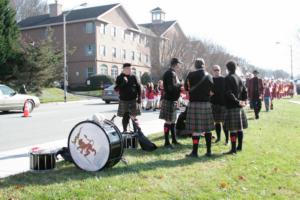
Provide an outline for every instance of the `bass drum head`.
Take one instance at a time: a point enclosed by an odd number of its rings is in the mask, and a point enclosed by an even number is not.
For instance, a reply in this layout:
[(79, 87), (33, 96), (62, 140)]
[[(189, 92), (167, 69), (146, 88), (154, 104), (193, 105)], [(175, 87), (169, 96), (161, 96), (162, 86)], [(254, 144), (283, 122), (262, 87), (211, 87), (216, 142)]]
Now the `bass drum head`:
[(71, 156), (76, 166), (83, 170), (90, 171), (98, 171), (102, 169), (106, 164), (109, 158), (110, 152), (110, 145), (108, 137), (104, 131), (99, 125), (94, 122), (90, 121), (84, 121), (77, 124), (71, 131), (69, 135), (68, 141), (68, 145)]

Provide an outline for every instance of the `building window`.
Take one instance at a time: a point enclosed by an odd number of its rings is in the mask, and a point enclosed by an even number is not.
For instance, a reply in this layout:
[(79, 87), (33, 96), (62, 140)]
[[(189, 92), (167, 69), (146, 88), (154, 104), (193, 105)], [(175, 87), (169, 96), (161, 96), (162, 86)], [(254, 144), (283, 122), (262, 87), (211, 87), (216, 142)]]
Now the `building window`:
[(122, 38), (123, 36), (123, 40), (126, 40), (126, 36), (127, 34), (125, 29), (123, 32)]
[(146, 55), (146, 63), (149, 63), (149, 55)]
[(87, 78), (92, 77), (90, 76), (94, 75), (94, 68), (92, 67), (88, 67), (87, 70)]
[(108, 69), (107, 65), (103, 64), (100, 66), (100, 74), (103, 75), (108, 75)]
[(140, 51), (139, 56), (139, 60), (141, 63), (142, 59), (142, 53)]
[(122, 57), (125, 61), (126, 59), (126, 50), (124, 48), (122, 51)]
[(114, 65), (115, 66), (112, 66), (111, 71), (111, 75), (115, 80), (117, 78), (118, 74), (118, 67)]
[(114, 46), (112, 49), (112, 57), (116, 58), (117, 56), (117, 50)]
[(120, 36), (121, 36), (124, 41), (125, 39), (125, 30), (120, 29)]
[(117, 28), (116, 27), (112, 27), (111, 30), (111, 35), (114, 37), (118, 36), (117, 35)]
[(94, 33), (95, 27), (93, 22), (87, 22), (89, 23), (85, 23), (85, 32), (88, 33)]
[(133, 51), (131, 51), (131, 59), (134, 60), (135, 60), (135, 52)]
[(132, 68), (132, 74), (136, 76), (137, 75), (136, 70), (135, 68)]
[(106, 25), (102, 23), (100, 25), (100, 33), (104, 35), (105, 33), (106, 35)]
[(106, 46), (104, 45), (100, 45), (100, 55), (102, 56), (106, 56)]
[(95, 55), (95, 44), (90, 44), (86, 46), (85, 49), (85, 55), (87, 56), (91, 56)]
[(133, 41), (134, 40), (134, 36), (133, 32), (130, 32), (130, 40)]

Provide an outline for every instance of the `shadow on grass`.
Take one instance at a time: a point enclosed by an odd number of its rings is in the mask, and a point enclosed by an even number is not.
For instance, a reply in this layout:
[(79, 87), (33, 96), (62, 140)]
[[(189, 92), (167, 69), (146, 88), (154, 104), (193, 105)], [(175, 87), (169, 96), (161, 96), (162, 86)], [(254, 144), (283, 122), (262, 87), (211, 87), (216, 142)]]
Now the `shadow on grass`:
[[(195, 163), (209, 162), (223, 157), (223, 154), (216, 154), (211, 157), (200, 156), (199, 158), (185, 158), (183, 151), (179, 159), (157, 159), (157, 157), (153, 157), (153, 161), (141, 162), (137, 162), (129, 163), (127, 166), (120, 162), (113, 168), (108, 168), (98, 172), (87, 172), (79, 169), (73, 164), (68, 162), (64, 162), (57, 163), (57, 167), (55, 170), (43, 172), (29, 172), (13, 176), (8, 177), (4, 179), (0, 180), (0, 188), (15, 187), (19, 187), (31, 185), (32, 186), (47, 185), (63, 183), (66, 183), (70, 181), (76, 181), (83, 180), (96, 177), (107, 178), (122, 175), (137, 173), (154, 170), (158, 168), (171, 168), (179, 166), (186, 166)], [(150, 156), (153, 155), (157, 155), (171, 153), (175, 153), (179, 154), (176, 149), (171, 151), (162, 148), (150, 153), (146, 153)], [(130, 150), (126, 152), (125, 158), (127, 154), (128, 155), (132, 155), (133, 157), (137, 155), (145, 155), (145, 153), (140, 150), (134, 151), (135, 150)], [(192, 146), (190, 145), (182, 145), (184, 146), (177, 149), (181, 150), (187, 146)]]

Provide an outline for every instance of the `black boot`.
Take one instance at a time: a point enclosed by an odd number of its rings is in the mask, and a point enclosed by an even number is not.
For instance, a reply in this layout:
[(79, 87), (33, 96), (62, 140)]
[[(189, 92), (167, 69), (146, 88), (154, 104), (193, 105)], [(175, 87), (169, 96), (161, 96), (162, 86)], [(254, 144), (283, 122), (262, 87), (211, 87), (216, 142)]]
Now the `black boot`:
[(209, 133), (205, 133), (206, 146), (207, 150), (207, 151), (205, 155), (206, 156), (210, 157), (212, 155), (211, 150), (211, 140), (212, 134), (210, 131)]
[(193, 144), (193, 148), (191, 153), (186, 155), (186, 157), (197, 158), (198, 158), (198, 150), (199, 138), (201, 137), (197, 136), (192, 136)]
[(229, 152), (223, 153), (229, 155), (236, 154), (236, 132), (232, 132), (234, 133), (230, 133), (231, 141), (231, 149)]
[(165, 123), (164, 126), (164, 133), (165, 141), (164, 146), (168, 148), (172, 148), (171, 149), (174, 147), (170, 144), (169, 138), (169, 136), (170, 126), (172, 125)]
[(223, 123), (223, 129), (225, 136), (225, 145), (227, 145), (229, 141), (229, 135), (228, 130), (227, 130), (225, 125)]
[(179, 145), (181, 144), (177, 141), (176, 137), (175, 124), (176, 123), (172, 123), (170, 127), (171, 134), (172, 140), (172, 144)]
[(215, 142), (216, 143), (218, 143), (220, 141), (221, 137), (221, 124), (220, 123), (216, 123), (215, 126), (215, 127), (217, 138)]
[(122, 120), (123, 132), (127, 132), (127, 128), (129, 123), (130, 116), (129, 118), (129, 113), (125, 113), (123, 116)]
[(243, 131), (238, 131), (237, 135), (238, 143), (237, 147), (237, 151), (242, 151), (243, 137)]

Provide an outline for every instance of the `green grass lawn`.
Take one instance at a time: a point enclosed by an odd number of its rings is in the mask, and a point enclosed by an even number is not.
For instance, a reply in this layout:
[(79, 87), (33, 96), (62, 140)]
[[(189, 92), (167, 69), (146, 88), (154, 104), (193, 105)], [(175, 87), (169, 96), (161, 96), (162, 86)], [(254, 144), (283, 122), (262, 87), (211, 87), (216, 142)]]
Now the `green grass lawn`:
[[(42, 173), (34, 173), (30, 172), (5, 178), (0, 180), (0, 199), (135, 199), (254, 199), (300, 199), (300, 105), (288, 102), (289, 98), (275, 101), (274, 110), (268, 113), (262, 111), (260, 120), (253, 120), (253, 112), (247, 111), (250, 126), (245, 132), (245, 140), (243, 152), (239, 153), (235, 156), (223, 156), (222, 152), (229, 150), (229, 146), (223, 146), (224, 135), (221, 144), (213, 145), (212, 149), (215, 154), (211, 159), (203, 156), (205, 152), (205, 145), (202, 138), (199, 150), (201, 157), (197, 159), (185, 158), (185, 154), (191, 151), (191, 138), (181, 139), (183, 145), (173, 150), (169, 150), (162, 148), (150, 153), (139, 150), (129, 150), (124, 154), (130, 164), (119, 163), (114, 167), (100, 172), (92, 173), (81, 171), (72, 164), (60, 162), (56, 170)], [(160, 147), (163, 143), (162, 134), (156, 134), (150, 138)]]
[[(58, 102), (63, 102), (64, 100), (64, 91), (62, 89), (56, 88), (46, 88), (42, 90), (42, 94), (39, 96), (41, 103)], [(72, 101), (81, 100), (82, 98), (68, 93), (67, 96), (67, 101)]]
[(72, 92), (75, 94), (87, 96), (100, 97), (102, 96), (103, 90), (94, 90), (90, 91), (77, 91), (75, 92), (76, 91)]

